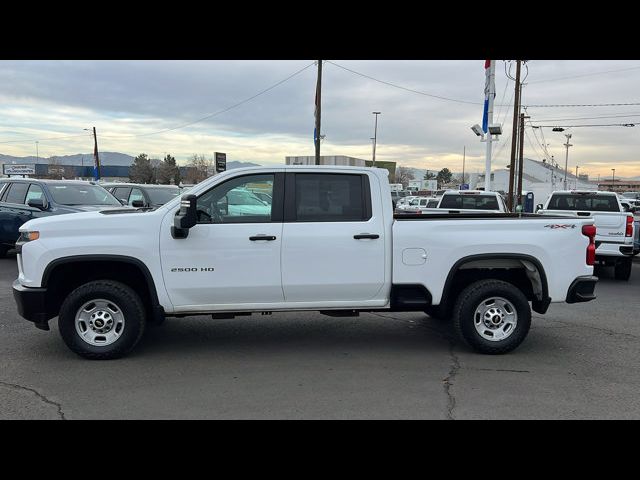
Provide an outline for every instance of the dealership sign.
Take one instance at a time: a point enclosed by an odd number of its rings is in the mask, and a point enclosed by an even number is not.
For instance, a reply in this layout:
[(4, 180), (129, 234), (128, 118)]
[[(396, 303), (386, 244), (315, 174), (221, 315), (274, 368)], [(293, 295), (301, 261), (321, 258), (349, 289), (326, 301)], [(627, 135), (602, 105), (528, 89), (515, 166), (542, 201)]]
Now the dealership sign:
[(220, 173), (226, 170), (226, 153), (214, 152), (215, 158), (215, 162), (216, 172)]
[(3, 164), (3, 175), (35, 175), (35, 165), (23, 165)]

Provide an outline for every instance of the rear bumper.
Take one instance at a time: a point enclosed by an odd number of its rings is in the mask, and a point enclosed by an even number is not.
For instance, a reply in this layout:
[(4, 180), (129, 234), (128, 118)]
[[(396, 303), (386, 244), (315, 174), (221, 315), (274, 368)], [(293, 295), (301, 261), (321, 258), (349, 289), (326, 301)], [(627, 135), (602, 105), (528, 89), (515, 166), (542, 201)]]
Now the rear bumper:
[(632, 256), (634, 252), (634, 247), (633, 243), (626, 243), (602, 242), (596, 240), (596, 257), (623, 257)]
[(574, 303), (587, 302), (595, 299), (594, 290), (599, 277), (593, 276), (582, 276), (576, 278), (569, 287), (566, 299), (566, 303)]
[(46, 304), (46, 300), (47, 288), (33, 288), (25, 287), (16, 280), (13, 283), (13, 294), (16, 302), (18, 313), (25, 319), (34, 323), (39, 329), (49, 330), (48, 321), (53, 316), (47, 313)]

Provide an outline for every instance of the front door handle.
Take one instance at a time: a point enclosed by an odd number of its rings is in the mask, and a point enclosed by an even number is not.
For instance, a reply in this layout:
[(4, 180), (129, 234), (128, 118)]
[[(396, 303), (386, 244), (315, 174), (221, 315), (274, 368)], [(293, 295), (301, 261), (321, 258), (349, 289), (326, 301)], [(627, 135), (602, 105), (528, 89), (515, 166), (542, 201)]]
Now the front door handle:
[(380, 235), (376, 234), (372, 234), (364, 233), (362, 234), (358, 234), (354, 235), (353, 239), (378, 239)]
[(249, 237), (249, 240), (252, 241), (272, 241), (276, 240), (276, 236), (258, 235), (257, 236), (253, 236)]

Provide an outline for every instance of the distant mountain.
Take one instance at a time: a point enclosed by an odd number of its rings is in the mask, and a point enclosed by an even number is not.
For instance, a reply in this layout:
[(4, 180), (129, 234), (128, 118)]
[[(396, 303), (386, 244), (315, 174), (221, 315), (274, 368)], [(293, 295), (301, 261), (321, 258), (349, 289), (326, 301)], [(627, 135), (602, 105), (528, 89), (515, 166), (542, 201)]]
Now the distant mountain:
[[(80, 153), (79, 154), (49, 157), (38, 157), (32, 156), (22, 157), (0, 154), (0, 163), (11, 164), (19, 164), (50, 163), (52, 158), (60, 165), (93, 165), (93, 153), (88, 153), (84, 154)], [(102, 165), (130, 166), (136, 157), (118, 152), (100, 152), (100, 161)], [(252, 162), (234, 161), (227, 161), (227, 169), (256, 166), (261, 166)], [(179, 164), (183, 166), (184, 162)]]

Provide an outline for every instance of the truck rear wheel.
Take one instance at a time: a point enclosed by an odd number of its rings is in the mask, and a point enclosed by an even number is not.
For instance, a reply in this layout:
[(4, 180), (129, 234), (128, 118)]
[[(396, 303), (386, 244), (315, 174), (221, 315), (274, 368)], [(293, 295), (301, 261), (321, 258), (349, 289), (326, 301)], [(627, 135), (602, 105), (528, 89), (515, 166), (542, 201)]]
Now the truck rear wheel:
[(472, 348), (482, 353), (489, 354), (502, 354), (513, 350), (520, 345), (529, 332), (531, 320), (531, 310), (527, 299), (523, 293), (512, 284), (501, 280), (481, 280), (470, 285), (463, 290), (457, 298), (453, 313), (454, 327), (459, 337)]
[(119, 282), (107, 280), (100, 280), (87, 283), (77, 288), (68, 295), (60, 309), (58, 322), (60, 334), (68, 347), (77, 354), (85, 358), (102, 360), (121, 357), (133, 349), (140, 339), (144, 331), (146, 321), (145, 308), (139, 296), (128, 286)]
[(614, 271), (615, 279), (619, 280), (629, 281), (632, 269), (632, 258), (625, 258), (620, 260), (615, 264)]

